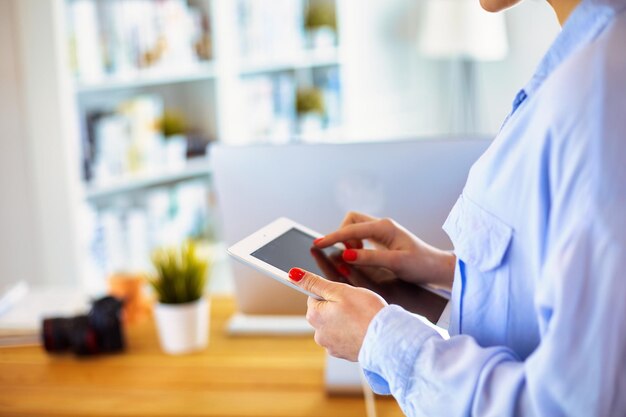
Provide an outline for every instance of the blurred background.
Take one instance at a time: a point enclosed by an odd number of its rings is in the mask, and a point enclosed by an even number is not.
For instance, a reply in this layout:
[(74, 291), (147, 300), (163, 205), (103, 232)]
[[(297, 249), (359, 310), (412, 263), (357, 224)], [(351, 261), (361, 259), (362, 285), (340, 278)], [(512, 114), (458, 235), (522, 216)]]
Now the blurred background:
[(219, 206), (212, 187), (211, 148), (217, 142), (234, 145), (374, 141), (467, 134), (496, 135), (516, 93), (525, 84), (558, 31), (557, 22), (545, 1), (529, 0), (503, 14), (491, 16), (480, 11), (475, 0), (0, 0), (0, 285), (22, 280), (34, 285), (76, 285), (93, 294), (105, 290), (108, 276), (121, 273), (139, 273), (149, 270), (152, 249), (194, 238), (215, 261), (213, 291), (230, 291), (231, 285), (220, 237)]

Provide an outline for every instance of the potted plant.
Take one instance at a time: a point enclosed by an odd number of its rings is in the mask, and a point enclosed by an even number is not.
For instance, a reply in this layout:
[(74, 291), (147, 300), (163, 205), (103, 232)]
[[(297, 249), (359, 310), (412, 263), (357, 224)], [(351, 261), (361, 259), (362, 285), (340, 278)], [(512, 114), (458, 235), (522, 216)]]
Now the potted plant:
[(171, 354), (180, 354), (205, 348), (208, 343), (209, 313), (209, 300), (204, 296), (209, 262), (199, 257), (194, 243), (188, 242), (178, 248), (160, 249), (153, 252), (152, 261), (157, 273), (149, 281), (157, 296), (158, 300), (155, 310), (155, 315), (160, 342), (164, 351)]
[(179, 112), (171, 110), (165, 110), (159, 122), (159, 127), (163, 135), (165, 152), (165, 162), (167, 167), (172, 170), (182, 169), (186, 162), (187, 149), (186, 124), (184, 117)]
[(336, 43), (337, 32), (336, 9), (334, 2), (330, 0), (311, 0), (308, 5), (305, 15), (304, 24), (308, 34), (310, 47), (314, 49), (334, 46)]
[(323, 93), (319, 88), (313, 87), (309, 87), (305, 88), (298, 88), (296, 95), (296, 111), (298, 118), (299, 132), (302, 133), (320, 131), (323, 127), (323, 118), (325, 113)]

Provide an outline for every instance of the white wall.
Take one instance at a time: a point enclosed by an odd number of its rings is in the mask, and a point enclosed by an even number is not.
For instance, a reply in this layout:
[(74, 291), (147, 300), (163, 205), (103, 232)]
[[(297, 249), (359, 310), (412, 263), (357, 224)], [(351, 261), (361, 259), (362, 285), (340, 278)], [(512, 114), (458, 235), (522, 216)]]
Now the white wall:
[(356, 139), (372, 139), (421, 134), (437, 134), (441, 123), (436, 84), (439, 64), (420, 58), (416, 50), (417, 25), (419, 21), (420, 3), (413, 0), (376, 0), (364, 1), (342, 0), (340, 12), (340, 38), (343, 56), (343, 86), (346, 100), (344, 110), (349, 133)]
[(0, 194), (2, 201), (0, 209), (0, 283), (23, 278), (34, 283), (78, 283), (78, 264), (75, 222), (79, 156), (72, 154), (68, 141), (77, 140), (73, 126), (71, 107), (64, 51), (65, 41), (62, 26), (61, 0), (0, 0), (0, 127)]
[(0, 284), (17, 279), (37, 279), (42, 276), (41, 253), (38, 237), (39, 233), (35, 218), (32, 170), (31, 162), (28, 156), (28, 148), (23, 127), (23, 107), (21, 78), (17, 58), (15, 25), (12, 17), (14, 13), (13, 0), (0, 0)]
[(482, 125), (490, 132), (497, 132), (503, 120), (511, 109), (512, 102), (516, 94), (529, 80), (543, 56), (559, 32), (560, 27), (553, 11), (545, 0), (526, 0), (519, 5), (506, 12), (506, 17), (509, 39), (509, 53), (507, 58), (500, 62), (478, 64), (478, 72), (479, 102), (482, 106)]
[[(366, 1), (342, 0), (340, 36), (345, 55), (343, 79), (347, 100), (345, 110), (350, 133), (357, 139), (445, 134), (449, 132), (447, 111), (450, 107), (449, 77), (447, 64), (422, 58), (417, 50), (417, 40), (424, 2), (412, 0), (372, 0)], [(539, 61), (558, 32), (558, 23), (547, 2), (540, 0), (526, 0), (506, 13), (510, 50), (508, 58), (502, 62), (478, 64), (477, 75), (482, 131), (495, 133), (510, 109), (514, 96), (530, 77)]]

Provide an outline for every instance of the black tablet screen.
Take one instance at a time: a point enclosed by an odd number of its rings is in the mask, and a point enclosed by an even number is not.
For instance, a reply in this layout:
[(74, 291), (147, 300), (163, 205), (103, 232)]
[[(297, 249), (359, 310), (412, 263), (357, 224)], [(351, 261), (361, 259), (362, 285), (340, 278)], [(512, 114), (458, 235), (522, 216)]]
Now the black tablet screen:
[[(313, 237), (297, 229), (293, 228), (286, 232), (251, 254), (252, 256), (288, 273), (292, 267), (298, 267), (330, 279), (320, 268), (311, 253), (313, 246)], [(336, 248), (332, 247), (323, 250), (327, 257), (336, 254), (340, 254), (341, 251)]]

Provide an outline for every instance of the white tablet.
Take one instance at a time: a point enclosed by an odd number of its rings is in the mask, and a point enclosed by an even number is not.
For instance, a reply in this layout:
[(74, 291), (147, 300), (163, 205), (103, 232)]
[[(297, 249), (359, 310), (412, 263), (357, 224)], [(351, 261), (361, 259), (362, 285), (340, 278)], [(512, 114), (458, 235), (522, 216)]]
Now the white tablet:
[(291, 287), (311, 297), (322, 300), (319, 296), (308, 292), (294, 284), (289, 278), (288, 273), (291, 268), (296, 266), (314, 272), (316, 269), (310, 270), (306, 268), (312, 266), (309, 251), (313, 244), (313, 240), (323, 235), (307, 228), (289, 219), (282, 217), (264, 227), (230, 247), (227, 252), (235, 258), (251, 266), (282, 283)]
[(368, 288), (382, 296), (389, 304), (398, 304), (410, 311), (424, 316), (434, 323), (438, 320), (447, 303), (447, 299), (431, 289), (408, 283), (397, 277), (390, 270), (383, 268), (346, 265), (341, 256), (344, 248), (338, 244), (324, 249), (315, 248), (313, 240), (323, 235), (286, 218), (280, 218), (228, 248), (228, 253), (235, 258), (261, 271), (270, 277), (311, 297), (322, 300), (320, 296), (308, 292), (299, 287), (288, 278), (288, 271), (294, 267), (301, 268), (335, 282), (342, 282), (355, 286)]

